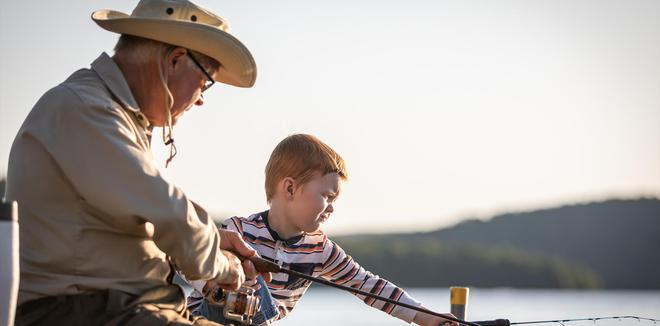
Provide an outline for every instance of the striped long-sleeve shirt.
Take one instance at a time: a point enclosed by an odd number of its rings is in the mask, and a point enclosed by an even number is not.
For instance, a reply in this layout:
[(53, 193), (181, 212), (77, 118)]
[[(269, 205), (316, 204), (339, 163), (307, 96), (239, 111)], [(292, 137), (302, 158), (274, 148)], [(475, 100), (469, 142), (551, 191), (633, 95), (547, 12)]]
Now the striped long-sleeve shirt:
[[(400, 302), (417, 306), (421, 305), (403, 290), (392, 283), (373, 274), (362, 267), (338, 245), (331, 240), (320, 230), (309, 234), (305, 234), (289, 239), (282, 239), (268, 226), (268, 211), (245, 218), (235, 217), (227, 219), (224, 223), (227, 229), (236, 231), (242, 234), (244, 240), (248, 243), (264, 258), (289, 269), (325, 279), (335, 283), (351, 287), (396, 300)], [(312, 283), (308, 280), (302, 279), (282, 273), (274, 273), (272, 281), (267, 283), (272, 295), (278, 302), (280, 313), (279, 318), (286, 316), (294, 307)], [(416, 311), (410, 309), (359, 295), (355, 295), (367, 304), (409, 323), (414, 319)]]

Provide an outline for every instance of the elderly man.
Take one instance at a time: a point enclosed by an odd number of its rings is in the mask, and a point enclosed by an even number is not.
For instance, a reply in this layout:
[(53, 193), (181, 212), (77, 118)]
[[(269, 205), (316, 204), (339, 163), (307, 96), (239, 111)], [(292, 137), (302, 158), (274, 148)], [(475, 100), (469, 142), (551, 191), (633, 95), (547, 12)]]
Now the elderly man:
[(204, 102), (202, 94), (216, 81), (240, 87), (252, 87), (256, 77), (255, 62), (246, 47), (227, 32), (228, 21), (186, 0), (141, 0), (131, 15), (109, 10), (94, 11), (92, 19), (104, 29), (121, 34), (113, 58), (104, 53), (92, 63), (90, 69), (81, 69), (42, 96), (22, 125), (12, 146), (7, 181), (7, 199), (18, 201), (20, 209), (20, 254), (21, 274), (16, 325), (49, 324), (101, 325), (126, 324), (150, 325), (208, 323), (190, 318), (185, 308), (185, 299), (180, 288), (171, 284), (173, 269), (178, 269), (191, 279), (210, 280), (228, 289), (237, 289), (246, 278), (255, 277), (254, 266), (247, 262), (242, 263), (228, 249), (247, 257), (255, 253), (234, 233), (218, 230), (204, 209), (193, 202), (178, 188), (163, 178), (154, 164), (150, 149), (152, 127), (163, 127), (163, 141), (171, 147), (170, 160), (176, 153), (171, 129), (185, 111)]

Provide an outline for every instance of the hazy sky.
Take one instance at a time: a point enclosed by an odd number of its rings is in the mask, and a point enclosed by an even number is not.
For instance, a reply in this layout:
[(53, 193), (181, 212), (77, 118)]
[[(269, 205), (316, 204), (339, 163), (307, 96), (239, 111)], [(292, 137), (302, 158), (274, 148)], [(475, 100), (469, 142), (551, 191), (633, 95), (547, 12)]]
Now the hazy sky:
[[(206, 105), (189, 112), (174, 130), (180, 154), (164, 174), (212, 212), (246, 215), (266, 208), (262, 173), (271, 150), (286, 135), (301, 132), (314, 134), (339, 151), (348, 163), (350, 180), (335, 207), (336, 213), (324, 228), (332, 233), (426, 230), (448, 225), (469, 217), (484, 217), (510, 210), (522, 210), (611, 197), (660, 196), (660, 0), (443, 1), (439, 0), (227, 1), (197, 1), (232, 22), (232, 32), (252, 50), (258, 66), (258, 81), (252, 90), (215, 85), (206, 98)], [(11, 142), (24, 118), (39, 97), (78, 68), (87, 67), (103, 50), (110, 53), (118, 36), (99, 28), (89, 17), (93, 10), (106, 8), (130, 12), (138, 1), (45, 1), (8, 1), (0, 12), (0, 174), (5, 174)], [(167, 153), (154, 136), (154, 153), (162, 167)]]

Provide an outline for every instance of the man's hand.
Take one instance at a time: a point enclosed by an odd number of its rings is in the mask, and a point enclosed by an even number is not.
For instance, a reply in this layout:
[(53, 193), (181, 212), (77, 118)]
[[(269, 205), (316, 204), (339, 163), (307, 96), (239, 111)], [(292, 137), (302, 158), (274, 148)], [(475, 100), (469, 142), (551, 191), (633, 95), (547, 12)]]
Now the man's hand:
[(219, 287), (223, 289), (234, 291), (238, 290), (246, 279), (246, 275), (242, 266), (242, 263), (238, 257), (232, 253), (226, 250), (220, 250), (220, 253), (224, 255), (227, 259), (229, 265), (228, 271), (220, 276), (208, 281), (204, 288), (212, 288)]
[[(245, 258), (249, 258), (253, 256), (258, 255), (256, 251), (243, 241), (242, 237), (237, 232), (229, 230), (219, 230), (221, 238), (221, 243), (220, 245), (221, 249), (233, 252)], [(257, 277), (257, 272), (253, 263), (248, 259), (244, 259), (241, 266), (247, 279), (251, 280)], [(272, 275), (266, 271), (265, 273), (261, 273), (262, 277), (269, 283), (272, 279)]]

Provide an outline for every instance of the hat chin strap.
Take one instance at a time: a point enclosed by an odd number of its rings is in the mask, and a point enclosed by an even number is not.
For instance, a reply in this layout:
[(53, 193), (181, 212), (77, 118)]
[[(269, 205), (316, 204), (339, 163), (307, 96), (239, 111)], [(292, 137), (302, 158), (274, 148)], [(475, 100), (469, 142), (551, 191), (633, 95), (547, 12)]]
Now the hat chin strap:
[(170, 146), (170, 152), (165, 167), (167, 168), (169, 164), (177, 154), (177, 150), (174, 143), (173, 132), (172, 118), (171, 111), (174, 103), (174, 99), (172, 94), (167, 85), (167, 81), (165, 76), (163, 72), (162, 63), (162, 59), (159, 55), (158, 64), (158, 68), (160, 80), (162, 86), (166, 93), (165, 106), (165, 111), (166, 123), (162, 129), (162, 135), (163, 143)]

